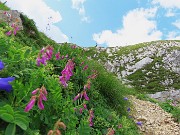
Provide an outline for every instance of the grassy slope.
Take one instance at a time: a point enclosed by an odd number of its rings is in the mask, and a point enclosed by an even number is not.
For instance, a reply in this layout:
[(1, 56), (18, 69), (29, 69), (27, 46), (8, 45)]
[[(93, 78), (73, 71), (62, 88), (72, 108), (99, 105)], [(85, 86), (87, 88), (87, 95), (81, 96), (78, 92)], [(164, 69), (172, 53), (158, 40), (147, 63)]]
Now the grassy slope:
[[(33, 21), (28, 19), (25, 15), (20, 15), (23, 21), (24, 29), (23, 31), (19, 31), (16, 36), (7, 37), (4, 33), (11, 29), (5, 23), (1, 23), (0, 32), (0, 58), (5, 64), (5, 68), (0, 73), (1, 77), (13, 76), (17, 78), (12, 84), (13, 88), (13, 92), (9, 93), (0, 90), (0, 109), (5, 105), (9, 104), (14, 111), (20, 111), (24, 116), (28, 116), (29, 125), (27, 126), (27, 130), (22, 130), (21, 126), (16, 126), (16, 134), (46, 134), (48, 130), (52, 129), (55, 122), (59, 119), (65, 123), (68, 129), (62, 133), (65, 134), (78, 134), (76, 133), (85, 134), (83, 133), (92, 134), (106, 134), (108, 128), (113, 128), (116, 130), (116, 134), (133, 135), (138, 133), (136, 126), (128, 117), (126, 109), (129, 105), (123, 100), (123, 96), (130, 93), (132, 90), (125, 87), (121, 84), (118, 81), (111, 73), (107, 73), (105, 69), (96, 62), (88, 59), (83, 55), (83, 50), (79, 48), (72, 50), (70, 45), (66, 43), (60, 46), (52, 40), (48, 38), (42, 33), (38, 31)], [(88, 72), (82, 73), (80, 72), (82, 68), (77, 66), (73, 76), (70, 81), (67, 89), (64, 89), (60, 84), (59, 86), (58, 78), (67, 61), (66, 59), (59, 62), (55, 61), (54, 59), (49, 62), (47, 66), (37, 67), (35, 61), (39, 51), (43, 46), (50, 45), (54, 47), (54, 52), (60, 51), (62, 56), (68, 54), (70, 59), (71, 58), (75, 57), (75, 62), (78, 66), (83, 60), (89, 67)], [(23, 111), (31, 96), (31, 91), (41, 86), (44, 84), (48, 91), (48, 100), (45, 104), (45, 110), (41, 111), (36, 107), (28, 113), (24, 114)], [(97, 70), (99, 74), (96, 80), (92, 82), (91, 89), (88, 93), (90, 100), (88, 103), (81, 100), (76, 103), (72, 102), (73, 97), (82, 90), (83, 86), (86, 82), (86, 76), (91, 73), (91, 69)], [(91, 129), (88, 125), (88, 112), (86, 111), (81, 115), (78, 113), (74, 113), (74, 107), (79, 108), (83, 103), (87, 104), (88, 109), (93, 109), (95, 116), (93, 120), (94, 125)], [(4, 134), (6, 126), (8, 126), (8, 122), (1, 119), (0, 124), (0, 133)], [(0, 10), (7, 10), (7, 7), (0, 3)], [(121, 123), (123, 127), (119, 129), (116, 127)]]
[[(163, 81), (168, 78), (165, 78), (168, 76), (169, 79), (173, 79), (174, 80), (173, 84), (171, 84), (168, 86), (167, 87), (173, 87), (176, 89), (180, 89), (180, 85), (178, 85), (179, 81), (180, 81), (177, 73), (171, 72), (171, 71), (164, 68), (163, 65), (162, 58), (160, 57), (152, 57), (153, 61), (152, 63), (148, 64), (144, 67), (143, 68), (138, 70), (125, 78), (131, 81), (130, 84), (135, 87), (136, 90), (141, 93), (152, 93), (160, 91), (162, 91), (166, 88), (161, 83), (161, 81)], [(123, 47), (119, 47), (119, 50), (114, 52), (111, 51), (112, 55), (113, 56), (108, 56), (106, 50), (98, 52), (96, 48), (94, 47), (89, 48), (88, 52), (87, 50), (87, 55), (92, 56), (94, 56), (94, 54), (99, 54), (94, 58), (92, 59), (98, 60), (100, 59), (102, 63), (106, 62), (108, 60), (112, 62), (115, 58), (116, 57), (126, 56), (130, 53), (134, 54), (136, 50), (137, 50), (140, 48), (146, 47), (157, 42), (166, 43), (171, 41), (167, 40), (164, 40), (162, 41), (155, 41), (128, 46)], [(153, 67), (155, 67), (155, 64), (158, 63), (161, 65), (159, 69), (158, 70), (154, 70)], [(180, 49), (180, 47), (172, 47), (168, 50), (170, 51)], [(119, 69), (119, 71), (121, 71), (125, 70), (125, 67), (120, 66)], [(180, 40), (176, 40), (176, 42), (180, 42)], [(140, 60), (136, 59), (135, 61), (137, 62)], [(151, 74), (148, 74), (148, 72), (151, 72)], [(113, 50), (113, 48), (109, 48), (112, 50)], [(129, 65), (131, 64), (130, 62)], [(144, 70), (145, 72), (142, 71)], [(144, 87), (141, 86), (143, 85)]]
[[(180, 122), (180, 108), (172, 106), (171, 103), (171, 101), (167, 101), (163, 103), (161, 103), (155, 100), (149, 98), (144, 94), (149, 93), (153, 93), (159, 91), (164, 91), (165, 87), (165, 86), (161, 85), (161, 81), (165, 80), (167, 76), (172, 79), (174, 80), (173, 84), (166, 86), (168, 87), (173, 87), (176, 89), (180, 89), (179, 81), (179, 75), (166, 69), (162, 66), (157, 70), (155, 70), (151, 67), (155, 67), (155, 63), (163, 64), (162, 62), (162, 58), (160, 57), (154, 57), (153, 60), (154, 58), (153, 62), (138, 70), (134, 73), (128, 76), (127, 75), (127, 79), (131, 81), (129, 84), (132, 84), (130, 85), (134, 86), (136, 92), (133, 94), (136, 94), (139, 99), (146, 100), (157, 103), (166, 111), (172, 114), (176, 121), (179, 122)], [(99, 53), (100, 54), (96, 53), (98, 52), (95, 47), (91, 47), (87, 52), (88, 55), (90, 56), (94, 56), (94, 54), (97, 54), (99, 55), (93, 59), (97, 60), (101, 59), (101, 62), (106, 62), (107, 60), (112, 61), (114, 60), (115, 56), (129, 55), (127, 54), (132, 53), (133, 53), (133, 51), (137, 50), (140, 48), (142, 48), (157, 42), (166, 43), (171, 41), (167, 40), (165, 40), (163, 41), (155, 41), (146, 43), (142, 43), (131, 46), (120, 47), (119, 50), (119, 51), (112, 53), (113, 55), (109, 57), (105, 50)], [(172, 47), (167, 51), (178, 50), (180, 49), (179, 47)], [(120, 71), (121, 71), (125, 69), (124, 67), (120, 67)], [(180, 42), (180, 40), (176, 40), (176, 42)], [(151, 74), (146, 74), (149, 72), (151, 72)], [(145, 72), (141, 71), (144, 70)], [(144, 87), (141, 86), (144, 85)]]

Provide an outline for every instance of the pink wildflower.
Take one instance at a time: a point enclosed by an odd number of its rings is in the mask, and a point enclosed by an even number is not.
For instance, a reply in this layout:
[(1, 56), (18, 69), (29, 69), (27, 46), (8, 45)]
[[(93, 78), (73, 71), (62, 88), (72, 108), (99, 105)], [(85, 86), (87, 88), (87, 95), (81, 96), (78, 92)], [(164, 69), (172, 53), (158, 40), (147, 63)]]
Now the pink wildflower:
[(85, 90), (83, 93), (83, 95), (86, 101), (87, 100), (88, 102), (89, 98), (87, 95), (86, 91)]
[(81, 62), (80, 66), (81, 66), (85, 63), (83, 62), (85, 61)]
[(118, 128), (122, 128), (122, 124), (120, 124), (119, 123)]
[(108, 131), (109, 132), (105, 135), (114, 135), (115, 133), (114, 129), (113, 128), (109, 128)]
[(31, 99), (27, 105), (24, 111), (27, 112), (32, 109), (32, 108), (34, 105), (36, 100), (36, 96), (32, 96)]
[(39, 88), (37, 89), (33, 91), (32, 90), (32, 95), (36, 95), (39, 90)]
[(83, 108), (80, 108), (79, 110), (82, 115)]
[(56, 55), (55, 53), (56, 60), (59, 60), (60, 58), (60, 53), (59, 51)]
[(73, 74), (74, 65), (75, 65), (72, 60), (68, 60), (68, 61), (65, 67), (62, 72), (61, 71), (62, 76), (60, 76), (60, 80), (61, 84), (65, 87), (67, 87), (67, 81), (71, 79), (70, 78)]
[(88, 87), (89, 90), (91, 86), (91, 82), (88, 78), (87, 84), (85, 86), (84, 84), (84, 89), (85, 91)]
[(40, 96), (38, 101), (38, 105), (39, 109), (43, 110), (44, 108), (44, 106), (42, 102), (42, 97)]
[(18, 27), (14, 27), (14, 35), (16, 35), (18, 30), (20, 29)]
[(35, 95), (31, 97), (30, 101), (26, 107), (24, 111), (27, 112), (30, 110), (31, 110), (35, 103), (37, 96), (38, 98), (38, 104), (37, 102), (39, 109), (43, 110), (41, 109), (44, 109), (44, 106), (42, 100), (46, 101), (47, 99), (47, 92), (45, 87), (43, 86), (40, 88), (35, 89), (37, 90), (32, 91), (32, 95)]
[(7, 34), (5, 35), (10, 36), (12, 33), (12, 31), (9, 31), (5, 33)]
[(87, 109), (87, 105), (85, 104), (83, 104), (84, 109)]
[(65, 87), (69, 86), (68, 85), (66, 81), (66, 78), (64, 76), (60, 76), (59, 79), (60, 79), (60, 83)]
[(88, 65), (87, 65), (86, 66), (85, 65), (83, 69), (84, 71), (88, 69)]
[(52, 58), (53, 50), (54, 48), (50, 46), (48, 46), (45, 48), (43, 47), (40, 51), (38, 55), (38, 58), (36, 60), (37, 66), (41, 66), (40, 65), (41, 62), (44, 66), (45, 65), (47, 64), (47, 60), (50, 60)]
[(89, 110), (89, 124), (90, 122), (89, 126), (92, 127), (93, 126), (93, 122), (92, 121), (94, 117), (94, 115), (93, 110)]
[(79, 100), (80, 94), (76, 95), (78, 96), (74, 96), (76, 97), (72, 100), (76, 101), (78, 98)]
[(76, 45), (71, 46), (72, 49), (75, 49), (76, 47)]

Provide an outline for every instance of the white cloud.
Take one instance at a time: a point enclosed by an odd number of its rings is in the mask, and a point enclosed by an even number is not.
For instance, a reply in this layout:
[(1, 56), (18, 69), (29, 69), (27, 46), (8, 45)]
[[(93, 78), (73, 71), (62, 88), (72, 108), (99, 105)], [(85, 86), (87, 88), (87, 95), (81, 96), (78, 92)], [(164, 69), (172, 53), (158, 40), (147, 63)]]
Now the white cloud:
[(164, 15), (167, 17), (171, 17), (175, 16), (175, 13), (173, 9), (168, 9), (166, 14)]
[(169, 32), (167, 36), (167, 40), (180, 40), (180, 33), (174, 32), (176, 31), (173, 31)]
[(77, 10), (78, 10), (79, 14), (85, 14), (84, 3), (86, 0), (72, 0), (72, 8), (73, 8)]
[(79, 13), (80, 16), (81, 14), (81, 21), (88, 22), (90, 22), (90, 18), (86, 16), (86, 12), (84, 6), (84, 2), (87, 0), (72, 0), (72, 8), (77, 10)]
[[(61, 21), (62, 19), (61, 14), (57, 11), (55, 11), (48, 6), (43, 0), (10, 0), (6, 2), (7, 6), (11, 8), (12, 9), (20, 11), (27, 15), (30, 18), (34, 20), (37, 26), (41, 31), (45, 31), (45, 30), (47, 26), (48, 21), (49, 23), (49, 17), (53, 17), (51, 19), (51, 28), (48, 32), (46, 31), (45, 33), (54, 40), (58, 42), (61, 42), (68, 41), (68, 40), (67, 36), (64, 35), (58, 27), (53, 24)], [(57, 37), (58, 35), (59, 39), (58, 41)]]
[(161, 39), (162, 33), (161, 31), (157, 30), (156, 26), (156, 22), (152, 20), (155, 16), (157, 11), (157, 8), (144, 9), (142, 8), (140, 9), (135, 9), (129, 12), (128, 13), (127, 15), (123, 17), (123, 28), (120, 29), (113, 33), (111, 30), (105, 30), (100, 33), (96, 34), (93, 34), (93, 38), (98, 44), (102, 44), (106, 43), (109, 46), (123, 46), (131, 44), (135, 44), (137, 43), (144, 42)]
[(180, 19), (178, 20), (177, 20), (173, 23), (171, 23), (175, 26), (179, 29), (180, 29)]
[(153, 0), (152, 3), (155, 4), (161, 4), (159, 5), (165, 8), (180, 8), (180, 0)]
[(58, 43), (68, 42), (66, 41), (68, 41), (68, 37), (63, 33), (61, 31), (57, 26), (53, 25), (52, 24), (51, 29), (50, 31), (47, 31), (47, 34), (48, 36), (53, 35), (53, 40), (54, 40)]

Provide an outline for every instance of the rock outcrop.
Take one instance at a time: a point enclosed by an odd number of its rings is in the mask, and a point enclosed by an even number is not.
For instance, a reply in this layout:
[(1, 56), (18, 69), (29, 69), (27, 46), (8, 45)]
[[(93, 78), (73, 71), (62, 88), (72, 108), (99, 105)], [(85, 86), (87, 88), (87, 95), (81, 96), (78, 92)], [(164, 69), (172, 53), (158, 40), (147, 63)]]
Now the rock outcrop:
[[(161, 91), (168, 91), (173, 90), (176, 94), (176, 90), (180, 90), (180, 84), (179, 86), (180, 80), (180, 41), (158, 41), (154, 42), (144, 43), (140, 44), (131, 46), (121, 47), (113, 47), (105, 48), (101, 47), (87, 48), (84, 49), (90, 54), (91, 58), (95, 59), (102, 63), (108, 71), (115, 73), (120, 80), (125, 84), (135, 87), (139, 90), (145, 90), (153, 93)], [(172, 95), (168, 93), (164, 98), (157, 98), (162, 100), (167, 99), (172, 99)], [(180, 96), (179, 93), (175, 98), (179, 100)]]
[(19, 30), (23, 30), (23, 28), (22, 21), (20, 17), (20, 13), (16, 10), (10, 10), (8, 11), (0, 10), (0, 22), (6, 22), (7, 24), (11, 26), (12, 24), (16, 24), (14, 25), (18, 26)]

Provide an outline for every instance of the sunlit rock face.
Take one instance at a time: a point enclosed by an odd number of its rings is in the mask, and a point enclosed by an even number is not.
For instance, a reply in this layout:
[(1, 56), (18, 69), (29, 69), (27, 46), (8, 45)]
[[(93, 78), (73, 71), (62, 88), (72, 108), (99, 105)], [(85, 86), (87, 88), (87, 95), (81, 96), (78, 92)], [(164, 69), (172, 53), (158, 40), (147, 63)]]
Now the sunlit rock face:
[(20, 13), (16, 10), (10, 10), (8, 11), (0, 10), (0, 22), (3, 21), (1, 22), (5, 22), (11, 26), (12, 24), (16, 24), (14, 25), (18, 26), (19, 30), (23, 30), (23, 28), (22, 21), (20, 17)]
[[(143, 43), (141, 44), (123, 47), (113, 47), (105, 48), (99, 47), (89, 48), (88, 51), (92, 49), (94, 53), (90, 56), (102, 63), (107, 70), (116, 74), (119, 79), (125, 84), (130, 85), (139, 89), (147, 89), (153, 93), (160, 91), (168, 91), (170, 92), (157, 93), (157, 95), (150, 95), (153, 96), (163, 95), (163, 98), (158, 98), (163, 100), (167, 99), (171, 99), (174, 96), (177, 101), (179, 100), (180, 94), (177, 94), (177, 92), (179, 93), (180, 88), (179, 84), (180, 80), (180, 41), (157, 41), (155, 42)], [(177, 97), (173, 94), (176, 93)], [(167, 95), (164, 97), (164, 93)]]

